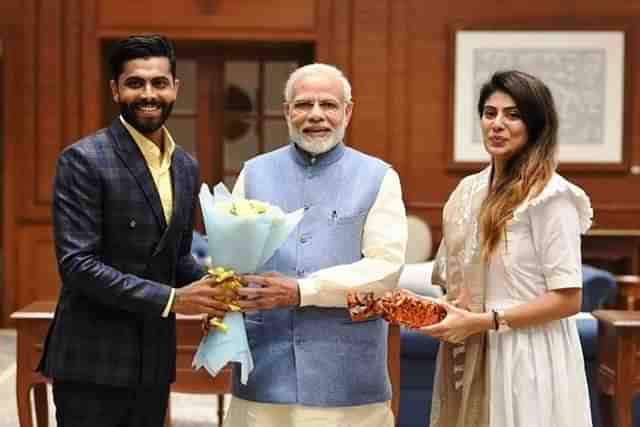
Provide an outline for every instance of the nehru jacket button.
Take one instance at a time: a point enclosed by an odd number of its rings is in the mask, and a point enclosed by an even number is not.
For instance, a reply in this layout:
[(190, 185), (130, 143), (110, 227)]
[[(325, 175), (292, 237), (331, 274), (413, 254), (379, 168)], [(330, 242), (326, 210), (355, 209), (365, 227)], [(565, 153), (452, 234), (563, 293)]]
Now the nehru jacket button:
[(135, 228), (137, 224), (135, 220), (131, 220), (129, 224), (129, 227), (133, 229), (134, 228)]

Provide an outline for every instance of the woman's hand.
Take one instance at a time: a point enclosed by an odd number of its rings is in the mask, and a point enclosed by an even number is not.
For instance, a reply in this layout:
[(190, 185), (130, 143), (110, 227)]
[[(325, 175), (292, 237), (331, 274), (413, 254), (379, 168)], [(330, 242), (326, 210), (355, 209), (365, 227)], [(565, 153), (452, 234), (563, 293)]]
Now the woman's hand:
[(439, 304), (446, 310), (447, 314), (444, 320), (434, 325), (424, 327), (419, 329), (421, 333), (449, 343), (461, 343), (468, 337), (492, 328), (493, 326), (493, 318), (491, 313), (476, 313), (463, 309), (440, 300)]

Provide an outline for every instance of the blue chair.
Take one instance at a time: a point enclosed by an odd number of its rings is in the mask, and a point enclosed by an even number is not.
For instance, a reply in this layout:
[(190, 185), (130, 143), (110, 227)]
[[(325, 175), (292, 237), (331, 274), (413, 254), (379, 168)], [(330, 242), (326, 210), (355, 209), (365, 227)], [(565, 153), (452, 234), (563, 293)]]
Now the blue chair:
[[(585, 363), (585, 369), (587, 377), (593, 423), (594, 427), (601, 427), (600, 401), (597, 386), (597, 351), (598, 323), (596, 319), (592, 318), (581, 318), (576, 320)], [(581, 311), (589, 313), (596, 309), (601, 308), (605, 302), (615, 301), (616, 287), (615, 277), (609, 272), (583, 264), (583, 294)]]

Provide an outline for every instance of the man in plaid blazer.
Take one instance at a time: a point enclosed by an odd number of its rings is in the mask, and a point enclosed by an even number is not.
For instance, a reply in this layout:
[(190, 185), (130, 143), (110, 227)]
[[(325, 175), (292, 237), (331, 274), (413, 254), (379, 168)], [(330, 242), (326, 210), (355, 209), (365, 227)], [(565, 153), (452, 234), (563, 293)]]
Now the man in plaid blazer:
[(224, 316), (226, 307), (214, 299), (220, 295), (191, 256), (192, 224), (198, 184), (198, 167), (196, 161), (173, 141), (164, 124), (176, 99), (179, 82), (175, 77), (175, 56), (171, 43), (163, 36), (133, 36), (117, 43), (110, 59), (113, 77), (111, 85), (114, 100), (120, 105), (121, 115), (108, 128), (86, 137), (64, 150), (59, 157), (54, 188), (53, 218), (55, 246), (62, 286), (54, 319), (47, 338), (39, 370), (52, 379), (58, 426), (161, 426), (164, 419), (170, 385), (175, 379), (176, 338), (175, 313)]

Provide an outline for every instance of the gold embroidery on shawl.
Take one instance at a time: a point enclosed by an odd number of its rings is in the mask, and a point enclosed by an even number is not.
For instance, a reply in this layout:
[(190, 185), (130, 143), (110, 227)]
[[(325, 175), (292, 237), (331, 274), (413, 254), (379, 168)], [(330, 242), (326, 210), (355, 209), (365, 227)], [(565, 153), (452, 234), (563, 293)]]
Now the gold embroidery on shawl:
[[(478, 174), (465, 178), (451, 195), (445, 206), (443, 214), (443, 239), (437, 253), (432, 276), (432, 282), (446, 288), (446, 300), (450, 302), (456, 299), (458, 304), (474, 312), (483, 312), (485, 296), (485, 267), (480, 255), (480, 240), (478, 220), (481, 203), (487, 195), (490, 166)], [(438, 355), (431, 418), (431, 427), (488, 427), (488, 408), (485, 334), (470, 336), (462, 345), (441, 343)]]

